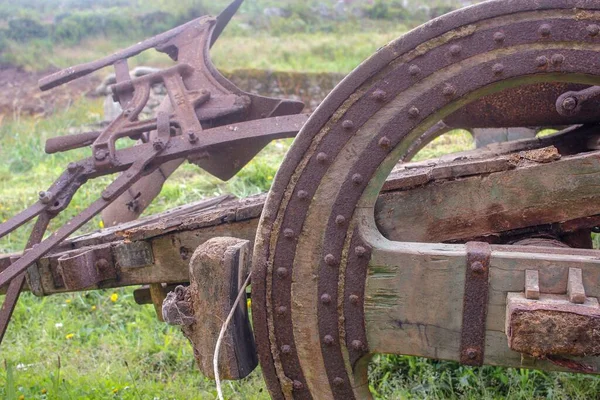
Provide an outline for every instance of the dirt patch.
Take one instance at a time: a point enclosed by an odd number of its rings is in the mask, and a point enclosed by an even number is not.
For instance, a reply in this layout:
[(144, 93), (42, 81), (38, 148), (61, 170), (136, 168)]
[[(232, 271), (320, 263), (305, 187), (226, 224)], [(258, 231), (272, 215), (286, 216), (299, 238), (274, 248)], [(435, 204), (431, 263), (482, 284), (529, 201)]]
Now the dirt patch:
[(55, 71), (35, 72), (28, 72), (16, 67), (5, 66), (0, 68), (0, 86), (2, 90), (2, 96), (0, 96), (0, 115), (15, 117), (21, 115), (28, 115), (45, 116), (51, 114), (55, 111), (63, 109), (95, 88), (100, 82), (100, 78), (94, 75), (86, 76), (69, 83), (45, 92), (40, 91), (37, 80)]

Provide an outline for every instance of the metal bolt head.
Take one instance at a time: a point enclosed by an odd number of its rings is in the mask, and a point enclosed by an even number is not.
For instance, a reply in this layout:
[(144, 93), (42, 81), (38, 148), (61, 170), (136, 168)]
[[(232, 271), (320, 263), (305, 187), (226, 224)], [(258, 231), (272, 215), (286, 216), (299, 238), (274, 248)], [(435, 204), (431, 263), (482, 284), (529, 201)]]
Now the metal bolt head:
[(421, 68), (416, 65), (411, 65), (408, 70), (410, 75), (412, 76), (416, 76), (420, 74), (421, 72)]
[(466, 349), (465, 353), (468, 358), (472, 360), (476, 359), (479, 353), (480, 352), (476, 349), (472, 348), (467, 348), (469, 349)]
[(391, 146), (391, 142), (389, 138), (385, 136), (381, 138), (378, 143), (380, 147), (384, 148), (388, 148)]
[(276, 272), (279, 277), (282, 278), (286, 277), (288, 275), (288, 271), (287, 268), (282, 267), (278, 267)]
[(332, 345), (334, 342), (334, 338), (330, 335), (325, 335), (323, 338), (323, 342), (328, 345)]
[(551, 58), (551, 61), (553, 65), (560, 65), (564, 62), (565, 58), (564, 55), (557, 53), (558, 54), (554, 54)]
[(354, 125), (353, 121), (349, 120), (344, 120), (342, 123), (342, 127), (347, 130), (349, 130), (353, 129)]
[(503, 43), (504, 42), (506, 37), (504, 33), (502, 32), (496, 32), (493, 37), (495, 42), (499, 43)]
[(102, 258), (97, 261), (96, 261), (95, 265), (96, 269), (100, 271), (104, 270), (109, 267), (109, 263), (106, 259)]
[(52, 198), (52, 193), (48, 191), (41, 191), (37, 194), (39, 195), (39, 199), (42, 204), (47, 204), (51, 202)]
[(285, 228), (283, 234), (284, 232), (284, 236), (289, 239), (294, 237), (294, 231), (292, 229), (288, 228)]
[(354, 305), (358, 304), (359, 300), (359, 296), (354, 294), (353, 294), (349, 296), (350, 303), (354, 304)]
[(333, 384), (338, 387), (343, 385), (344, 383), (344, 379), (340, 377), (335, 377), (333, 381)]
[(291, 352), (291, 346), (289, 345), (282, 345), (281, 348), (281, 352), (284, 354), (290, 354)]
[(196, 134), (192, 131), (188, 131), (187, 134), (188, 140), (190, 143), (194, 143), (198, 141), (198, 138)]
[(562, 108), (567, 111), (571, 111), (575, 110), (578, 104), (578, 102), (576, 98), (572, 96), (569, 96), (564, 99), (561, 105)]
[(493, 64), (492, 71), (495, 75), (499, 75), (503, 73), (504, 71), (504, 65), (499, 63), (498, 63), (494, 65)]
[(593, 37), (599, 35), (600, 33), (600, 26), (596, 24), (591, 24), (586, 27), (588, 34)]
[(451, 97), (455, 95), (456, 93), (456, 89), (454, 86), (450, 85), (446, 85), (443, 90), (443, 95), (447, 97)]
[(277, 309), (277, 314), (280, 316), (282, 316), (286, 314), (287, 312), (287, 307), (283, 306), (279, 306)]
[(373, 92), (373, 97), (376, 101), (381, 102), (385, 101), (387, 97), (387, 93), (385, 91), (381, 89), (378, 89)]
[(69, 172), (75, 172), (77, 169), (77, 164), (73, 162), (72, 162), (68, 164), (67, 168)]
[(302, 390), (304, 387), (303, 383), (297, 380), (294, 380), (293, 383), (293, 389), (296, 390)]
[(408, 113), (410, 117), (415, 118), (419, 116), (420, 112), (420, 110), (416, 107), (412, 106), (409, 110)]
[(351, 343), (352, 348), (355, 350), (362, 350), (363, 346), (363, 343), (359, 340), (353, 340)]
[(317, 161), (321, 163), (323, 163), (327, 161), (328, 157), (326, 153), (321, 152), (317, 154)]
[(337, 225), (342, 225), (344, 224), (346, 220), (344, 216), (340, 215), (337, 215), (335, 221)]
[(479, 261), (474, 261), (471, 265), (470, 267), (472, 271), (473, 272), (479, 274), (483, 273), (485, 270), (485, 268), (483, 264)]
[(352, 177), (352, 181), (355, 185), (359, 185), (363, 182), (363, 178), (362, 175), (358, 174), (354, 174)]
[(331, 254), (327, 254), (324, 258), (325, 263), (330, 266), (335, 266), (337, 263), (336, 257)]
[(297, 196), (298, 198), (303, 200), (307, 198), (308, 198), (308, 192), (304, 191), (305, 190), (300, 190), (299, 192), (298, 190)]
[(106, 159), (106, 158), (108, 154), (106, 150), (102, 149), (97, 149), (94, 154), (94, 158), (98, 161), (102, 161), (102, 160)]
[(159, 151), (163, 150), (165, 145), (162, 140), (161, 140), (158, 139), (153, 142), (153, 146), (154, 150)]
[(541, 56), (536, 58), (536, 63), (538, 67), (544, 67), (548, 65), (548, 58), (545, 56)]
[(550, 36), (551, 32), (551, 26), (548, 24), (543, 24), (539, 27), (538, 32), (541, 36), (547, 37)]
[(462, 47), (459, 45), (452, 45), (450, 48), (450, 53), (452, 56), (456, 56), (460, 54), (462, 50)]
[(366, 251), (365, 247), (361, 246), (357, 246), (356, 248), (355, 246), (355, 252), (358, 257), (363, 257), (365, 255)]
[(331, 296), (327, 293), (323, 293), (320, 298), (322, 303), (324, 304), (328, 304), (331, 303)]

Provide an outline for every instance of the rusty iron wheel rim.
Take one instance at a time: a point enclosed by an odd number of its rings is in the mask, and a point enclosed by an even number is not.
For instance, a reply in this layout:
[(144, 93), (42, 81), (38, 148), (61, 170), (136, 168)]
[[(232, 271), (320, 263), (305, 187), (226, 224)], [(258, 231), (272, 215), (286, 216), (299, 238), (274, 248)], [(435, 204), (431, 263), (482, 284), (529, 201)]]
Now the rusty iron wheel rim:
[[(369, 398), (366, 370), (369, 358), (368, 327), (364, 326), (364, 290), (371, 245), (380, 235), (373, 221), (373, 206), (384, 180), (410, 144), (432, 125), (459, 108), (483, 96), (510, 87), (539, 82), (556, 81), (589, 84), (600, 84), (600, 70), (593, 61), (600, 48), (600, 38), (589, 34), (587, 27), (600, 21), (599, 6), (587, 2), (546, 0), (539, 2), (496, 1), (465, 9), (433, 21), (385, 47), (364, 63), (341, 83), (318, 109), (300, 133), (276, 177), (262, 216), (257, 235), (253, 264), (253, 321), (262, 369), (271, 395), (276, 399)], [(541, 25), (550, 26), (550, 34), (541, 29)]]

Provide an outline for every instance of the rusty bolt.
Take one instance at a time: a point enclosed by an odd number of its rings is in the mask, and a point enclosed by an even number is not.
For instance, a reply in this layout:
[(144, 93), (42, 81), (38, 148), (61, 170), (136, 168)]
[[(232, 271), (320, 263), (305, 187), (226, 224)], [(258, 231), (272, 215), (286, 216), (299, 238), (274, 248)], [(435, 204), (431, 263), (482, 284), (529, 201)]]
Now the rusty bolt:
[(492, 70), (493, 73), (497, 75), (499, 75), (503, 73), (504, 71), (504, 65), (500, 63), (496, 63), (498, 64), (493, 65)]
[(292, 229), (288, 228), (287, 228), (285, 229), (284, 230), (284, 236), (287, 238), (293, 238), (294, 236), (294, 231)]
[(559, 65), (563, 63), (565, 59), (564, 55), (560, 54), (555, 54), (551, 57), (551, 61), (553, 65)]
[(387, 94), (384, 90), (378, 89), (373, 92), (373, 97), (376, 101), (381, 102), (385, 101), (387, 96)]
[(343, 385), (344, 383), (344, 379), (340, 377), (335, 377), (333, 381), (333, 384), (338, 387)]
[(95, 266), (98, 271), (102, 271), (107, 269), (109, 267), (109, 263), (106, 259), (102, 258), (97, 261), (96, 260)]
[(102, 161), (102, 160), (106, 159), (106, 158), (108, 154), (106, 150), (102, 149), (97, 149), (94, 154), (94, 158), (98, 161)]
[(293, 383), (293, 389), (296, 390), (302, 390), (304, 387), (303, 383), (297, 380), (294, 380)]
[(282, 345), (281, 348), (281, 352), (284, 354), (290, 354), (291, 352), (291, 346), (289, 345)]
[(323, 342), (328, 345), (332, 345), (334, 342), (334, 338), (330, 335), (325, 335), (323, 338)]
[(153, 142), (153, 147), (155, 151), (160, 151), (164, 149), (165, 145), (163, 141), (159, 139), (158, 139)]
[(352, 348), (355, 350), (362, 350), (363, 346), (363, 343), (359, 340), (353, 340), (351, 343)]
[(596, 24), (591, 24), (587, 26), (587, 32), (588, 32), (590, 36), (598, 36), (596, 35), (600, 34), (600, 26)]
[(67, 168), (69, 172), (75, 172), (77, 169), (77, 164), (73, 162), (72, 162), (68, 164)]
[(366, 249), (362, 246), (358, 246), (355, 248), (355, 252), (358, 257), (363, 257), (365, 255), (366, 251)]
[(452, 45), (450, 48), (450, 54), (453, 56), (457, 56), (461, 53), (462, 49), (463, 48), (459, 45)]
[(325, 263), (330, 266), (335, 266), (337, 263), (337, 261), (335, 257), (331, 254), (327, 254), (324, 258)]
[(551, 26), (548, 24), (543, 24), (539, 27), (538, 32), (541, 36), (547, 37), (550, 36), (551, 32)]
[(505, 34), (502, 32), (496, 32), (493, 37), (495, 42), (499, 43), (503, 43), (505, 40)]
[(564, 99), (561, 105), (562, 108), (567, 111), (571, 111), (575, 110), (578, 104), (578, 99), (572, 96), (569, 96)]
[(349, 296), (349, 298), (350, 302), (355, 305), (358, 304), (359, 300), (359, 296), (354, 294), (353, 294)]
[(39, 199), (42, 204), (47, 204), (51, 202), (52, 200), (52, 193), (48, 191), (40, 191), (38, 195), (39, 195)]
[(470, 359), (473, 360), (478, 357), (479, 352), (477, 349), (473, 348), (469, 348), (465, 350), (465, 352), (466, 356)]
[(194, 131), (188, 131), (187, 133), (188, 141), (191, 143), (196, 143), (198, 140), (198, 138)]
[(454, 96), (456, 93), (456, 89), (454, 86), (450, 85), (446, 85), (443, 90), (443, 95), (449, 97)]
[(416, 106), (415, 108), (414, 106), (409, 109), (408, 113), (410, 117), (415, 118), (419, 116), (420, 112), (420, 111)]
[(322, 294), (320, 299), (323, 304), (329, 304), (331, 301), (331, 296), (329, 294), (325, 293), (323, 294)]
[(411, 65), (409, 68), (409, 74), (412, 76), (416, 76), (420, 74), (421, 73), (421, 69), (416, 65)]
[(335, 221), (337, 225), (343, 225), (345, 222), (345, 217), (341, 215), (337, 215)]
[(133, 109), (129, 108), (123, 111), (123, 115), (126, 117), (127, 117), (133, 113)]
[(391, 142), (389, 138), (385, 136), (381, 138), (378, 143), (380, 147), (385, 148), (389, 148), (391, 144)]
[(287, 307), (283, 306), (279, 306), (277, 309), (277, 314), (281, 316), (286, 314), (287, 312)]
[(539, 56), (541, 57), (537, 57), (536, 62), (538, 67), (543, 67), (547, 65), (548, 63), (548, 58), (545, 56)]
[(302, 199), (303, 200), (307, 198), (308, 197), (308, 193), (306, 191), (302, 190), (299, 190), (297, 194), (298, 198)]
[(471, 265), (471, 271), (475, 273), (479, 274), (484, 272), (485, 268), (481, 262), (479, 261), (474, 261)]
[(363, 182), (363, 178), (362, 175), (358, 174), (354, 174), (352, 177), (352, 181), (355, 185), (359, 185)]
[(321, 163), (323, 163), (327, 161), (328, 157), (326, 153), (321, 152), (317, 154), (317, 161)]
[(286, 277), (288, 275), (288, 271), (287, 268), (281, 267), (280, 266), (277, 270), (277, 275), (282, 278)]
[(342, 127), (347, 130), (349, 130), (353, 129), (354, 125), (353, 121), (349, 120), (344, 120), (342, 124)]

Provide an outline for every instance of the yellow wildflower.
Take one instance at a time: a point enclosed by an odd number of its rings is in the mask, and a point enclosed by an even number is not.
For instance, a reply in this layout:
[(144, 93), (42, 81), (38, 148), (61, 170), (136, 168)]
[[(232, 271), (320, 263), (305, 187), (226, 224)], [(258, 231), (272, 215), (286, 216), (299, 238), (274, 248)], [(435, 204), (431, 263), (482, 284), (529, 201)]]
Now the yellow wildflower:
[(91, 307), (91, 311), (95, 311), (97, 309), (96, 305), (92, 305)]
[(24, 400), (25, 398), (25, 396), (24, 395), (20, 395), (18, 399), (20, 400)]
[(247, 308), (250, 309), (251, 307), (251, 299), (247, 299)]
[(72, 339), (74, 336), (74, 334), (72, 333), (70, 333), (68, 334), (64, 337), (68, 340)]
[(119, 390), (118, 388), (115, 388), (111, 391), (115, 394), (117, 394)]
[(41, 391), (42, 394), (46, 394), (47, 392), (47, 391), (44, 387)]
[(72, 300), (71, 299), (67, 299), (66, 298), (65, 303), (70, 304)]
[(104, 223), (101, 219), (99, 222), (99, 227), (102, 229), (104, 229)]
[(117, 293), (113, 293), (110, 297), (110, 300), (113, 302), (117, 302), (118, 298), (119, 297)]

